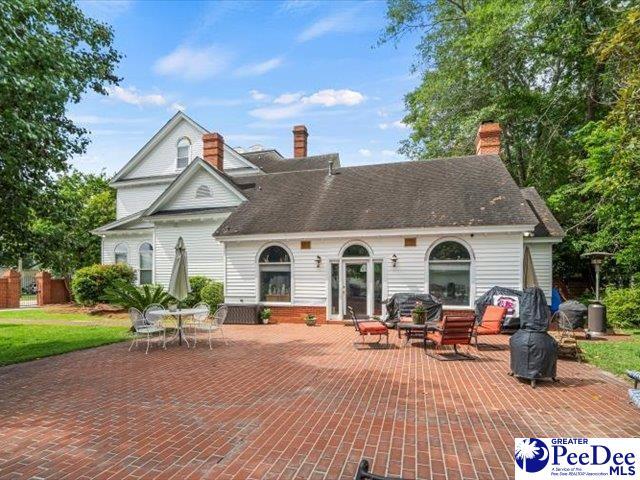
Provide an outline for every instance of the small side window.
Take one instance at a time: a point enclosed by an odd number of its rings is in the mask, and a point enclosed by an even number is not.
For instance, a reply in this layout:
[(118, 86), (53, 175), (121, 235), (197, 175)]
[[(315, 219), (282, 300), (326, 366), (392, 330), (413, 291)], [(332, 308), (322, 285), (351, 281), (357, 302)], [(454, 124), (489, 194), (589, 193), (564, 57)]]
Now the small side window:
[(190, 153), (191, 143), (188, 138), (184, 137), (179, 140), (177, 146), (177, 155), (176, 168), (179, 170), (183, 169), (187, 167), (190, 159)]

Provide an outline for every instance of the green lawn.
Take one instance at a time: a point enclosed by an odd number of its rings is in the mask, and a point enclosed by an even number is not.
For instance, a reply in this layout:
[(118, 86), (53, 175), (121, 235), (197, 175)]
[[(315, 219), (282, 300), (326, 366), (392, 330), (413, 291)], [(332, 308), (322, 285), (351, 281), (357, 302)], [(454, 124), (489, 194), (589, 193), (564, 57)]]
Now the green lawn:
[(640, 370), (640, 330), (636, 330), (628, 333), (632, 334), (628, 339), (612, 341), (581, 341), (580, 346), (583, 351), (588, 362), (595, 365), (600, 368), (618, 375), (624, 375), (626, 369), (636, 370)]
[(110, 326), (128, 326), (129, 322), (126, 315), (112, 317), (108, 317), (92, 315), (80, 312), (74, 312), (58, 311), (46, 307), (44, 308), (31, 308), (16, 310), (4, 311), (0, 310), (0, 323), (29, 323), (61, 325), (75, 325)]
[(63, 325), (49, 325), (0, 323), (0, 365), (6, 365), (73, 351), (122, 341), (128, 339), (126, 327), (85, 326)]

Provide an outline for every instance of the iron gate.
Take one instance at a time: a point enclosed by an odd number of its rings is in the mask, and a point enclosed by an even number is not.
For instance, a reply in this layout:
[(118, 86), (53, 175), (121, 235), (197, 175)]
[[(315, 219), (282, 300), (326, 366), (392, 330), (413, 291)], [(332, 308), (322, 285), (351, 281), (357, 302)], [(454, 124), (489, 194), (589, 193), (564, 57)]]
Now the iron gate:
[(21, 286), (20, 307), (33, 307), (37, 306), (37, 295), (36, 270), (23, 270), (21, 273)]

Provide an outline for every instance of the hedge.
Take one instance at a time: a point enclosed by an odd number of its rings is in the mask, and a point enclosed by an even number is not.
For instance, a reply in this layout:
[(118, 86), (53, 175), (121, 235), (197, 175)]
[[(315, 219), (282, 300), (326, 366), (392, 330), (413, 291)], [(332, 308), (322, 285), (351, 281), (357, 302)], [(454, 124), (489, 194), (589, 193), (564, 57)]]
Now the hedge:
[(130, 266), (122, 264), (110, 265), (95, 264), (90, 266), (82, 268), (76, 271), (71, 282), (71, 289), (76, 302), (83, 305), (92, 305), (99, 302), (105, 301), (105, 294), (106, 290), (113, 287), (120, 282), (126, 282), (131, 283), (134, 279), (134, 271)]
[(607, 308), (607, 321), (609, 325), (615, 328), (635, 328), (640, 327), (640, 285), (627, 288), (615, 288), (611, 287), (607, 288), (605, 294), (603, 302)]

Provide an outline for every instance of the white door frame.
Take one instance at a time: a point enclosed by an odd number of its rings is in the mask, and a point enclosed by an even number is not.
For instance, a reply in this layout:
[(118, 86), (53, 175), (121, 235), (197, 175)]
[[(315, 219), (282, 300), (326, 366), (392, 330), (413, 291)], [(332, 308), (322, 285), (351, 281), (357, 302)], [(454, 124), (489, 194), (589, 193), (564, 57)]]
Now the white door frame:
[(330, 318), (336, 320), (342, 320), (347, 316), (346, 307), (346, 264), (367, 265), (367, 278), (366, 282), (367, 294), (367, 316), (372, 316), (374, 309), (374, 263), (383, 263), (382, 279), (383, 285), (382, 291), (384, 296), (386, 277), (384, 273), (384, 263), (382, 259), (367, 257), (348, 257), (344, 258), (329, 259), (329, 264), (338, 264), (339, 281), (338, 284), (339, 293), (338, 298), (338, 314), (331, 313), (333, 307), (332, 302), (333, 298), (332, 293), (332, 268), (328, 268), (328, 281), (329, 291), (327, 297), (327, 310)]

